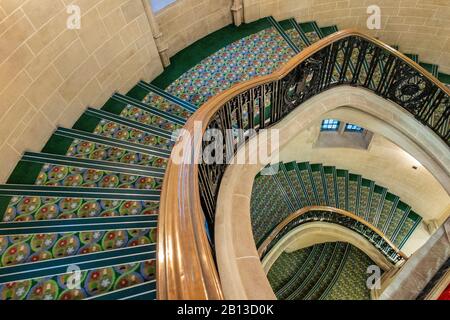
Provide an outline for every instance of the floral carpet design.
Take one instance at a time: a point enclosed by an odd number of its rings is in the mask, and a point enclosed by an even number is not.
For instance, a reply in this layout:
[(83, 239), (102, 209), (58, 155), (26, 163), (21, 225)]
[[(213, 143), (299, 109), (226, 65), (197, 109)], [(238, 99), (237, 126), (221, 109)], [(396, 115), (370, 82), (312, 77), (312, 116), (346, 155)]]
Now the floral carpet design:
[(367, 278), (366, 273), (367, 267), (374, 263), (366, 254), (354, 246), (340, 242), (335, 243), (319, 244), (289, 253), (284, 252), (274, 263), (268, 273), (268, 279), (278, 299), (289, 300), (317, 299), (326, 300), (370, 300), (370, 292), (366, 285)]
[(44, 278), (34, 279), (9, 283), (0, 285), (0, 300), (21, 300), (25, 299), (30, 300), (80, 300), (85, 298), (107, 293), (113, 290), (118, 290), (155, 279), (156, 265), (155, 260), (150, 260), (139, 263), (90, 270), (81, 272), (81, 284), (79, 289), (72, 289), (67, 285), (70, 280), (71, 274), (67, 274)]
[[(295, 54), (275, 29), (267, 29), (231, 44), (206, 59), (184, 74), (169, 87), (169, 92), (197, 105), (204, 103), (210, 97), (238, 82), (245, 81), (255, 76), (269, 74)], [(84, 254), (91, 254), (99, 252), (156, 243), (156, 229), (92, 232), (52, 233), (17, 236), (0, 236), (0, 267), (10, 266)], [(81, 299), (109, 292), (155, 279), (155, 259), (135, 264), (82, 271), (82, 284), (80, 289), (69, 289), (67, 285), (69, 275), (52, 276), (10, 283), (0, 284), (0, 299), (27, 299), (66, 300)], [(11, 198), (9, 205), (3, 217), (3, 221), (22, 221), (143, 215), (158, 215), (159, 203), (150, 201), (96, 200), (78, 198), (40, 197), (26, 197), (18, 196)], [(161, 189), (162, 180), (154, 178), (106, 171), (45, 164), (35, 181), (35, 185), (102, 188)], [(157, 167), (165, 167), (167, 160), (97, 143), (74, 139), (65, 156)], [(101, 120), (92, 133), (101, 136), (164, 149), (171, 149), (173, 142), (111, 121)], [(137, 107), (127, 106), (119, 116), (170, 131), (181, 127)], [(191, 113), (153, 93), (149, 93), (142, 101), (161, 110), (182, 118), (188, 118)]]
[(290, 37), (296, 46), (301, 50), (302, 50), (307, 47), (307, 44), (304, 42), (299, 33), (296, 29), (292, 28), (287, 30), (286, 29), (286, 34)]
[(112, 138), (137, 144), (140, 144), (148, 146), (152, 146), (165, 149), (171, 149), (173, 144), (170, 140), (155, 136), (136, 129), (133, 129), (126, 126), (117, 124), (117, 123), (105, 120), (101, 120), (100, 124), (95, 128), (94, 133), (103, 137)]
[(0, 267), (10, 266), (25, 263), (42, 261), (55, 258), (59, 258), (83, 254), (89, 254), (103, 251), (148, 244), (155, 243), (156, 239), (156, 229), (146, 229), (142, 230), (130, 230), (83, 232), (42, 234), (17, 236), (0, 237), (0, 254), (2, 254), (0, 263)]
[(229, 88), (234, 84), (246, 81), (257, 76), (262, 76), (272, 73), (296, 54), (293, 51), (279, 33), (274, 28), (270, 28), (249, 36), (229, 45), (210, 56), (188, 71), (170, 85), (165, 91), (175, 95), (184, 100), (199, 106), (204, 103), (211, 97)]
[(81, 158), (97, 160), (104, 160), (113, 162), (117, 162), (133, 164), (137, 164), (156, 167), (165, 167), (167, 162), (165, 159), (155, 157), (145, 154), (129, 151), (121, 148), (113, 147), (87, 141), (78, 140), (74, 140), (66, 155)]

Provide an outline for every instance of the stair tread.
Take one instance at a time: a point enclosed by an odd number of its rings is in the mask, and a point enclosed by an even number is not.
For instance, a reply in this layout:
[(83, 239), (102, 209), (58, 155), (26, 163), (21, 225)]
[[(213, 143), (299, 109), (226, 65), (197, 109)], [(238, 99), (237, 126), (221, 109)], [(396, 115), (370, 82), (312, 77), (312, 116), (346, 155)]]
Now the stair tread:
[(289, 253), (284, 252), (273, 264), (268, 273), (268, 279), (276, 294), (278, 299), (370, 299), (370, 293), (366, 285), (366, 275), (367, 267), (374, 264), (370, 258), (357, 248), (349, 244), (340, 242), (328, 243), (318, 244)]
[(287, 164), (285, 167), (287, 171), (287, 175), (291, 184), (292, 185), (295, 192), (296, 198), (299, 199), (299, 202), (302, 207), (309, 205), (309, 201), (306, 194), (305, 194), (303, 186), (302, 188), (302, 183), (298, 175), (296, 168), (297, 164), (295, 162), (293, 163)]
[[(41, 164), (40, 172), (48, 172), (47, 175), (52, 171), (47, 168), (43, 168), (45, 165), (54, 167), (59, 166), (63, 168), (70, 168), (74, 170), (66, 170), (68, 171), (76, 171), (89, 169), (97, 171), (101, 171), (108, 174), (113, 173), (118, 173), (159, 178), (164, 178), (164, 169), (162, 168), (151, 167), (117, 162), (112, 164), (111, 162), (107, 161), (81, 158), (43, 153), (25, 152), (25, 153), (21, 160), (30, 163)], [(61, 176), (57, 173), (52, 173), (52, 177), (46, 177), (53, 180)], [(63, 172), (63, 176), (67, 173)], [(91, 182), (92, 178), (88, 181)]]
[(298, 26), (297, 22), (293, 19), (289, 19), (281, 22), (280, 23), (286, 33), (297, 47), (301, 50), (300, 51), (304, 49), (309, 46), (309, 41), (306, 37), (306, 36)]
[(161, 89), (154, 85), (141, 80), (134, 88), (127, 93), (127, 96), (141, 101), (147, 104), (154, 106), (163, 111), (167, 111), (176, 115), (184, 118), (188, 118), (192, 113), (196, 111), (197, 106), (183, 100), (171, 94), (166, 91)]
[(30, 270), (36, 270), (43, 267), (43, 261), (46, 267), (55, 265), (70, 257), (70, 264), (76, 264), (82, 261), (91, 261), (102, 258), (100, 253), (110, 252), (114, 254), (113, 250), (123, 249), (130, 247), (148, 246), (155, 243), (156, 237), (156, 230), (154, 227), (145, 229), (110, 229), (93, 231), (49, 233), (45, 232), (32, 235), (21, 235), (7, 236), (5, 241), (9, 242), (10, 245), (7, 250), (3, 255), (0, 264), (0, 274), (4, 274), (10, 272), (18, 272), (23, 265)]
[[(136, 292), (134, 289), (140, 284), (147, 283), (151, 284), (150, 289), (148, 286), (143, 288), (149, 291), (149, 289), (154, 290), (155, 286), (155, 260), (151, 260), (145, 259), (149, 254), (143, 254), (134, 258), (124, 258), (111, 260), (106, 263), (96, 263), (102, 266), (81, 271), (81, 277), (80, 289), (68, 289), (68, 282), (73, 280), (69, 277), (73, 274), (69, 273), (42, 278), (43, 277), (26, 279), (0, 285), (0, 291), (9, 293), (13, 299), (24, 299), (22, 298), (37, 300), (45, 299), (50, 300), (63, 299), (61, 300), (76, 299), (95, 298), (97, 295), (99, 299), (110, 299), (106, 296), (100, 296), (103, 294), (110, 294), (109, 297), (120, 296), (124, 298), (133, 296)], [(118, 261), (119, 265), (113, 266), (107, 265), (110, 262), (114, 263)], [(142, 261), (130, 263), (130, 261), (142, 259)], [(122, 290), (127, 287), (131, 287), (128, 291)], [(121, 264), (120, 261), (127, 261)]]
[[(359, 175), (334, 167), (317, 164), (289, 162), (291, 163), (279, 163), (280, 169), (274, 177), (257, 175), (254, 182), (251, 200), (251, 209), (252, 227), (257, 245), (283, 220), (289, 215), (304, 207), (317, 205), (337, 207), (351, 212), (357, 215), (380, 230), (392, 241), (397, 238), (396, 244), (400, 244), (418, 226), (404, 217), (409, 207), (400, 201), (399, 197), (389, 193), (387, 189)], [(278, 165), (272, 165), (274, 169)]]
[(322, 165), (318, 164), (314, 164), (312, 165), (311, 166), (311, 177), (314, 183), (318, 199), (318, 204), (321, 205), (325, 206), (329, 204), (327, 191), (324, 179), (322, 169), (323, 171)]
[[(294, 270), (295, 274), (277, 293), (277, 297), (280, 299), (286, 299), (293, 294), (298, 287), (303, 283), (309, 274), (313, 269), (323, 250), (324, 245), (319, 245), (311, 247), (299, 251), (305, 251), (310, 250), (307, 253), (306, 259), (302, 260), (304, 261), (297, 269), (297, 271)], [(281, 260), (280, 267), (283, 267), (283, 263)]]
[[(115, 93), (100, 110), (89, 108), (71, 129), (59, 128), (40, 153), (27, 153), (18, 165), (19, 169), (31, 168), (30, 177), (11, 177), (11, 184), (0, 187), (1, 200), (6, 203), (6, 212), (0, 214), (0, 276), (12, 277), (14, 272), (4, 275), (1, 270), (10, 271), (15, 268), (3, 267), (3, 259), (7, 260), (4, 250), (19, 242), (25, 251), (39, 236), (54, 241), (51, 247), (36, 252), (29, 249), (27, 260), (37, 253), (41, 255), (43, 265), (59, 258), (53, 252), (57, 243), (66, 237), (73, 243), (78, 243), (76, 250), (98, 250), (92, 256), (102, 257), (110, 251), (126, 249), (104, 246), (104, 237), (114, 235), (127, 244), (135, 240), (142, 247), (155, 243), (159, 197), (168, 157), (173, 146), (171, 139), (172, 132), (184, 125), (186, 121), (211, 94), (212, 88), (205, 83), (201, 93), (181, 90), (179, 86), (190, 86), (180, 78), (165, 91), (142, 80), (125, 95)], [(378, 196), (376, 185), (367, 186), (359, 175), (356, 180), (348, 171), (316, 164), (294, 163), (280, 164), (281, 170), (274, 176), (261, 176), (255, 179), (254, 189), (260, 187), (265, 197), (261, 203), (252, 200), (252, 225), (257, 243), (287, 215), (307, 205), (330, 205), (349, 210), (374, 222), (401, 247), (421, 221), (420, 217), (398, 199), (390, 200), (390, 195)], [(127, 257), (129, 265), (125, 268), (115, 268), (105, 264), (99, 271), (93, 263), (86, 267), (83, 287), (79, 290), (68, 290), (61, 276), (52, 276), (50, 271), (42, 273), (52, 278), (43, 280), (38, 270), (32, 270), (38, 277), (29, 279), (24, 276), (13, 286), (33, 286), (27, 298), (47, 298), (33, 289), (47, 285), (51, 298), (156, 299), (155, 266), (155, 254), (147, 250), (135, 259)], [(298, 23), (293, 19), (278, 22), (270, 17), (259, 22), (259, 29), (270, 29), (281, 53), (280, 61), (284, 61), (309, 45), (338, 30), (336, 26), (319, 27), (315, 21)], [(304, 286), (308, 292), (298, 293), (300, 297), (316, 298), (328, 296), (326, 284), (334, 279), (333, 271), (345, 266), (334, 262), (325, 268), (332, 271), (320, 274), (323, 266), (316, 270), (306, 254), (301, 257), (314, 274)], [(420, 63), (436, 76), (450, 83), (450, 76), (440, 73), (435, 65)], [(104, 236), (96, 242), (87, 242), (86, 238), (100, 232)], [(292, 289), (279, 288), (284, 297), (293, 296)], [(327, 249), (320, 255), (325, 262), (332, 253)], [(103, 283), (89, 277), (95, 274), (105, 278)], [(264, 118), (257, 114), (254, 120), (264, 126)], [(265, 218), (254, 215), (253, 210), (266, 212)], [(86, 257), (75, 255), (73, 261), (81, 261)], [(343, 255), (342, 246), (335, 246), (338, 253)], [(380, 61), (379, 68), (386, 68), (386, 61)], [(0, 293), (5, 292), (5, 285), (0, 282)], [(20, 291), (11, 289), (8, 298)], [(228, 84), (242, 80), (239, 75)], [(348, 67), (354, 69), (354, 56)], [(338, 77), (341, 70), (335, 70), (334, 77)], [(122, 288), (122, 280), (127, 283), (128, 288)], [(127, 242), (118, 235), (127, 235)], [(140, 268), (147, 264), (148, 272)], [(261, 114), (270, 114), (269, 108)], [(273, 182), (279, 188), (274, 191)], [(35, 266), (42, 262), (32, 261)], [(367, 72), (363, 67), (361, 73)]]
[[(312, 246), (304, 250), (298, 250), (291, 253), (283, 252), (270, 269), (267, 276), (271, 284), (274, 291), (278, 297), (283, 296), (285, 292), (289, 289), (291, 283), (295, 281), (295, 277), (298, 272), (300, 267), (305, 263), (312, 251)], [(285, 267), (280, 269), (281, 266)], [(279, 265), (280, 267), (276, 267)]]
[(343, 265), (332, 287), (328, 289), (328, 293), (320, 298), (324, 300), (370, 300), (370, 292), (366, 285), (367, 277), (367, 267), (375, 263), (366, 255), (361, 251), (355, 247), (351, 247), (347, 257), (343, 263)]
[[(134, 164), (160, 168), (165, 167), (167, 160), (159, 156), (160, 152), (156, 153), (156, 155), (151, 151), (152, 149), (144, 146), (142, 149), (140, 145), (135, 145), (131, 148), (131, 144), (127, 144), (127, 149), (123, 149), (124, 145), (121, 141), (118, 147), (115, 143), (114, 146), (110, 144), (108, 149), (106, 144), (112, 141), (100, 137), (96, 140), (102, 143), (95, 142), (83, 136), (75, 138), (71, 137), (66, 137), (65, 133), (62, 133), (62, 138), (66, 138), (70, 143), (69, 147), (65, 153), (66, 156), (88, 159), (108, 161), (113, 163), (116, 162)], [(53, 150), (45, 149), (42, 151), (52, 153)], [(61, 133), (58, 133), (54, 136), (61, 135)]]
[(116, 290), (112, 292), (108, 293), (100, 294), (87, 299), (88, 300), (142, 300), (140, 299), (147, 300), (156, 300), (156, 280), (151, 280), (143, 283)]
[(283, 27), (281, 26), (279, 22), (275, 20), (272, 16), (269, 16), (268, 19), (274, 28), (278, 31), (281, 36), (287, 43), (292, 50), (294, 54), (298, 54), (301, 50), (293, 41), (290, 37), (285, 31)]
[(337, 200), (336, 188), (336, 184), (335, 186), (336, 180), (336, 168), (334, 167), (324, 167), (326, 184), (327, 186), (328, 197), (329, 205), (332, 207), (337, 207), (337, 203), (336, 198)]
[(311, 300), (318, 300), (322, 296), (324, 292), (328, 287), (333, 279), (336, 272), (338, 271), (342, 261), (345, 257), (346, 250), (347, 246), (343, 243), (336, 243), (333, 254), (328, 261), (327, 266), (323, 272), (318, 279), (314, 286), (310, 290), (304, 297), (304, 299)]
[(307, 292), (316, 284), (318, 280), (325, 270), (328, 264), (331, 259), (334, 249), (335, 245), (329, 243), (325, 243), (319, 258), (315, 261), (315, 265), (313, 269), (312, 269), (304, 280), (296, 290), (288, 296), (287, 300), (299, 300), (303, 299)]

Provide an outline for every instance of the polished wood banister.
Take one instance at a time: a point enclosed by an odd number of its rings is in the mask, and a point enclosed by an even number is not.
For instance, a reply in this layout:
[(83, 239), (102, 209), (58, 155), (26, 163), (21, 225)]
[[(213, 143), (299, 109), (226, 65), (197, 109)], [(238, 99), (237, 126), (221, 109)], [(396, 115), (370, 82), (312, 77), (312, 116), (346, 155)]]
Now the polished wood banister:
[[(201, 149), (201, 141), (192, 141), (182, 135), (174, 147), (172, 154), (181, 153), (185, 161), (180, 164), (169, 160), (162, 189), (160, 207), (158, 231), (158, 257), (157, 261), (158, 299), (223, 299), (220, 282), (211, 247), (206, 235), (205, 216), (202, 209), (199, 188), (199, 169), (196, 161), (199, 157)], [(394, 49), (380, 41), (355, 30), (350, 29), (337, 32), (313, 44), (305, 49), (272, 74), (254, 78), (246, 82), (237, 84), (225, 91), (211, 98), (190, 117), (183, 129), (193, 136), (195, 123), (200, 122), (203, 134), (212, 118), (224, 104), (245, 91), (257, 86), (281, 79), (305, 60), (334, 42), (353, 36), (357, 36), (375, 44), (395, 56), (399, 58), (422, 74), (446, 94), (450, 96), (450, 89), (445, 86), (422, 67)]]
[(369, 228), (378, 235), (398, 254), (405, 260), (408, 260), (407, 256), (393, 243), (389, 240), (383, 232), (373, 225), (355, 214), (351, 212), (342, 209), (326, 206), (307, 206), (291, 214), (275, 227), (269, 235), (263, 242), (258, 249), (258, 253), (261, 258), (265, 252), (269, 245), (287, 225), (299, 217), (303, 215), (312, 211), (323, 211), (337, 213), (343, 216), (348, 217), (359, 222), (359, 223), (363, 224)]

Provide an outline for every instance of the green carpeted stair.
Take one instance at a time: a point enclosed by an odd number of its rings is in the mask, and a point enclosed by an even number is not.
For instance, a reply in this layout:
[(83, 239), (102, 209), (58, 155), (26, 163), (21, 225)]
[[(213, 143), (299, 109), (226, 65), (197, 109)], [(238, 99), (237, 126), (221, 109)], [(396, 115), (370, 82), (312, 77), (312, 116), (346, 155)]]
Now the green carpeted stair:
[(306, 47), (310, 45), (310, 42), (307, 36), (296, 22), (295, 19), (290, 19), (280, 22), (281, 29), (282, 27), (284, 31), (289, 37), (290, 37), (296, 47), (300, 50), (302, 50), (306, 48)]
[(5, 185), (0, 185), (0, 299), (63, 299), (156, 299), (156, 250), (159, 201), (166, 165), (174, 143), (174, 134), (206, 99), (238, 82), (260, 75), (269, 74), (295, 54), (272, 18), (266, 18), (241, 28), (223, 28), (217, 35), (226, 31), (235, 33), (218, 41), (216, 35), (207, 38), (217, 41), (208, 44), (218, 52), (198, 51), (205, 39), (186, 49), (187, 54), (196, 53), (195, 58), (170, 68), (155, 80), (156, 84), (168, 86), (165, 90), (158, 86), (141, 81), (125, 95), (114, 93), (101, 109), (88, 108), (71, 129), (58, 127), (41, 152), (26, 152)]
[[(156, 248), (159, 199), (166, 165), (172, 146), (172, 132), (183, 125), (189, 116), (197, 107), (141, 81), (127, 96), (116, 94), (107, 102), (102, 110), (88, 108), (71, 129), (58, 128), (41, 153), (26, 152), (5, 186), (0, 186), (0, 193), (3, 208), (0, 226), (0, 298), (8, 299), (156, 299)], [(74, 268), (78, 270), (76, 287), (72, 285)], [(136, 94), (145, 95), (145, 99), (138, 100)]]
[[(336, 25), (331, 26), (319, 27), (315, 21), (297, 23), (295, 19), (289, 19), (279, 22), (279, 23), (285, 32), (291, 39), (294, 44), (301, 50), (310, 45), (327, 36), (339, 31)], [(450, 75), (439, 72), (439, 66), (431, 63), (427, 63), (419, 60), (419, 55), (412, 53), (406, 53), (405, 55), (415, 62), (419, 64), (435, 77), (448, 86), (450, 86)], [(379, 64), (378, 70), (374, 70), (374, 75), (381, 74), (380, 70), (387, 67), (391, 67), (384, 61), (380, 61)], [(359, 52), (356, 49), (350, 63), (350, 68), (351, 70), (356, 63)], [(364, 77), (369, 71), (366, 64), (361, 71), (361, 77)], [(380, 84), (380, 81), (375, 80), (372, 84), (373, 89)], [(343, 56), (343, 52), (338, 52), (338, 59)], [(399, 50), (398, 46), (392, 45), (394, 49)], [(337, 74), (332, 77), (336, 78)], [(367, 54), (367, 58), (371, 56)]]
[(271, 166), (270, 175), (258, 174), (255, 179), (252, 192), (251, 205), (251, 214), (253, 231), (256, 243), (261, 244), (274, 228), (292, 213), (306, 206), (331, 206), (349, 211), (359, 216), (379, 229), (396, 245), (401, 248), (411, 235), (422, 220), (420, 216), (411, 210), (409, 206), (401, 201), (398, 196), (388, 192), (387, 188), (378, 185), (373, 181), (364, 178), (358, 175), (330, 166), (324, 166), (320, 164), (311, 164), (307, 162), (299, 163), (292, 162), (287, 164), (281, 163)]
[[(422, 220), (420, 216), (413, 212), (410, 207), (385, 188), (361, 176), (335, 167), (318, 164), (289, 162), (291, 163), (279, 163), (266, 167), (263, 174), (256, 175), (253, 187), (251, 201), (251, 216), (253, 232), (257, 246), (263, 242), (276, 226), (292, 213), (306, 206), (329, 206), (343, 209), (352, 212), (377, 227), (395, 244), (401, 249)], [(339, 243), (329, 243), (315, 246), (291, 253), (283, 253), (278, 259), (268, 273), (269, 280), (278, 299), (298, 300), (339, 299), (370, 299), (370, 293), (366, 286), (367, 267), (374, 264), (365, 254), (349, 244)], [(321, 221), (320, 216), (310, 221)], [(379, 248), (375, 241), (373, 245)]]
[[(2, 254), (0, 267), (1, 299), (156, 299), (156, 259), (157, 219), (160, 195), (164, 174), (164, 168), (170, 155), (172, 131), (186, 121), (186, 116), (196, 107), (187, 103), (173, 104), (170, 100), (179, 101), (166, 93), (151, 104), (126, 96), (115, 94), (102, 111), (89, 108), (74, 125), (73, 129), (58, 128), (41, 153), (26, 152), (6, 185), (0, 186), (0, 195), (7, 206), (1, 216), (4, 222), (0, 224), (0, 250)], [(34, 178), (22, 179), (24, 175), (17, 172), (28, 170), (35, 173)], [(74, 268), (79, 271), (77, 287), (72, 286)], [(147, 96), (156, 95), (153, 90), (146, 89)], [(118, 111), (123, 105), (119, 115), (111, 110)], [(179, 110), (189, 108), (186, 112)]]
[(360, 250), (353, 246), (349, 245), (349, 250), (346, 257), (341, 260), (338, 273), (337, 271), (334, 278), (329, 285), (326, 291), (322, 294), (321, 299), (328, 300), (366, 300), (370, 299), (370, 293), (366, 284), (368, 274), (367, 271), (368, 267), (376, 264), (365, 254)]
[(355, 247), (347, 243), (336, 242), (319, 244), (289, 253), (283, 252), (270, 268), (267, 276), (277, 298), (281, 300), (366, 300), (370, 299), (370, 293), (366, 285), (366, 273), (367, 267), (374, 264), (368, 256)]
[[(160, 194), (167, 162), (173, 146), (173, 135), (201, 105), (211, 97), (236, 83), (272, 73), (308, 45), (338, 29), (334, 27), (321, 28), (314, 22), (298, 24), (292, 19), (279, 23), (270, 17), (240, 27), (228, 26), (195, 43), (172, 58), (172, 65), (151, 84), (141, 81), (126, 94), (114, 93), (101, 109), (88, 108), (72, 128), (57, 128), (41, 152), (26, 152), (5, 185), (0, 185), (0, 299), (155, 299), (157, 286), (155, 277), (156, 263), (157, 220)], [(260, 177), (258, 190), (264, 190), (270, 199), (253, 205), (256, 211), (266, 210), (267, 217), (256, 215), (252, 222), (259, 239), (268, 231), (267, 227), (277, 225), (286, 214), (307, 205), (324, 204), (352, 209), (368, 219), (376, 219), (390, 237), (400, 244), (406, 240), (420, 219), (410, 208), (394, 197), (389, 204), (379, 202), (376, 212), (371, 211), (376, 186), (360, 178), (355, 181), (352, 175), (332, 167), (306, 164), (281, 164), (281, 175)], [(319, 288), (308, 285), (308, 297), (317, 298)], [(79, 272), (79, 286), (72, 287), (75, 266)], [(354, 198), (347, 190), (356, 188), (358, 196)], [(317, 283), (327, 282), (328, 278), (321, 277)], [(450, 78), (438, 72), (440, 79)], [(255, 114), (255, 122), (264, 119)], [(343, 254), (340, 247), (334, 254)], [(330, 257), (328, 250), (324, 259)], [(381, 195), (388, 200), (388, 194)]]

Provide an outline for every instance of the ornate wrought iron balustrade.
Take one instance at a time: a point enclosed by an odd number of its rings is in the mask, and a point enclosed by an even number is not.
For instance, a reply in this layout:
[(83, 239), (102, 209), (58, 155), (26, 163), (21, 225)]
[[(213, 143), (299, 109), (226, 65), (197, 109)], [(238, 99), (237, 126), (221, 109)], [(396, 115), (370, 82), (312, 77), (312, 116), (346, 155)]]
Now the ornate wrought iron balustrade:
[[(348, 85), (365, 88), (399, 105), (432, 130), (448, 145), (450, 144), (450, 90), (421, 67), (397, 51), (377, 40), (354, 30), (342, 30), (309, 46), (274, 73), (239, 84), (213, 97), (196, 111), (183, 128), (194, 137), (196, 121), (202, 122), (202, 133), (209, 128), (215, 128), (224, 134), (221, 142), (228, 141), (221, 153), (225, 156), (235, 154), (238, 147), (260, 130), (275, 124), (306, 100), (322, 92), (339, 85)], [(220, 183), (227, 164), (188, 162), (176, 163), (171, 159), (168, 164), (161, 195), (158, 229), (158, 299), (223, 299), (223, 293), (206, 230), (214, 231), (215, 211)], [(177, 151), (182, 150), (183, 157), (199, 160), (202, 143), (185, 139), (177, 143)], [(227, 129), (244, 129), (231, 137), (225, 134)], [(209, 227), (205, 229), (205, 217)]]
[(391, 243), (372, 227), (354, 218), (349, 215), (345, 215), (337, 211), (333, 211), (332, 209), (326, 211), (314, 209), (301, 214), (296, 217), (287, 223), (282, 225), (281, 229), (274, 231), (265, 238), (266, 240), (259, 248), (260, 257), (262, 260), (265, 256), (276, 244), (280, 240), (291, 231), (301, 225), (312, 222), (324, 222), (336, 224), (347, 228), (359, 234), (365, 238), (385, 256), (389, 260), (394, 264), (405, 259), (401, 252)]
[[(348, 85), (365, 88), (388, 100), (394, 102), (412, 114), (415, 118), (435, 132), (446, 144), (450, 145), (450, 95), (443, 85), (438, 85), (431, 76), (404, 56), (392, 49), (389, 50), (379, 44), (364, 37), (352, 35), (330, 43), (306, 59), (294, 68), (282, 79), (260, 85), (247, 90), (233, 97), (218, 110), (209, 122), (208, 129), (218, 129), (223, 133), (224, 158), (236, 152), (238, 147), (249, 138), (252, 134), (241, 134), (230, 139), (226, 134), (227, 129), (240, 129), (246, 132), (257, 132), (276, 123), (308, 99), (322, 92), (339, 85)], [(200, 193), (202, 206), (211, 230), (213, 230), (216, 203), (221, 180), (227, 164), (199, 164)]]

